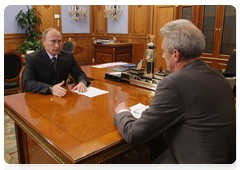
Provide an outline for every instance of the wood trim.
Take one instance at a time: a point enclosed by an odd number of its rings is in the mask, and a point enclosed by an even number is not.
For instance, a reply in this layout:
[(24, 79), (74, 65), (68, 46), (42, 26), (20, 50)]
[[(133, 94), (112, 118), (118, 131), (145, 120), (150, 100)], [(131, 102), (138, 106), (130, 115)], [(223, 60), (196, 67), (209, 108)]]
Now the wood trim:
[(207, 57), (203, 57), (201, 56), (202, 59), (206, 59), (220, 61), (228, 61), (230, 59), (225, 59), (217, 58)]

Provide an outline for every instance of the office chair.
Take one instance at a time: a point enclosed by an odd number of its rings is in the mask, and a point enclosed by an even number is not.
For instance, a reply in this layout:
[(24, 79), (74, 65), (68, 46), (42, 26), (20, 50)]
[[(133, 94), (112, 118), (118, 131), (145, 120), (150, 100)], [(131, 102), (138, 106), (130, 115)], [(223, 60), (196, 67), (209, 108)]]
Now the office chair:
[(20, 72), (23, 66), (23, 62), (22, 58), (20, 54), (15, 52), (5, 52), (4, 55), (4, 95), (12, 94), (14, 93), (18, 93), (19, 89), (19, 83), (18, 81)]
[(64, 41), (62, 50), (64, 51), (68, 51), (72, 53), (73, 53), (76, 45), (76, 43), (71, 37), (67, 40), (69, 41)]
[(25, 67), (26, 66), (23, 66), (20, 72), (19, 77), (19, 93), (25, 92), (23, 84), (23, 75)]
[(232, 77), (236, 76), (236, 52), (237, 51), (233, 52), (230, 56), (229, 60), (224, 73), (222, 73), (226, 76), (224, 77)]
[(224, 73), (223, 74), (226, 78), (230, 84), (233, 90), (234, 96), (236, 96), (236, 51), (234, 51), (230, 56), (227, 66)]

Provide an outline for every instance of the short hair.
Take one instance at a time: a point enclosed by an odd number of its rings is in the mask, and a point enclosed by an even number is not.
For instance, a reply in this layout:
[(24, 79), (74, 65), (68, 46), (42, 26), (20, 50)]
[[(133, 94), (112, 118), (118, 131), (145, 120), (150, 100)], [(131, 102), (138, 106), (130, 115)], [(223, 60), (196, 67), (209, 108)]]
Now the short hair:
[(59, 31), (55, 28), (48, 28), (45, 30), (44, 31), (42, 34), (42, 38), (45, 40), (46, 40), (48, 32), (51, 31), (55, 31), (60, 33), (61, 35), (60, 31)]
[(202, 53), (205, 47), (205, 38), (203, 34), (191, 21), (183, 19), (179, 19), (181, 20), (177, 20), (170, 22), (169, 22), (163, 26), (160, 30), (160, 35), (162, 36), (166, 36), (166, 38), (165, 45), (171, 55), (173, 52), (176, 48), (185, 59), (200, 56)]

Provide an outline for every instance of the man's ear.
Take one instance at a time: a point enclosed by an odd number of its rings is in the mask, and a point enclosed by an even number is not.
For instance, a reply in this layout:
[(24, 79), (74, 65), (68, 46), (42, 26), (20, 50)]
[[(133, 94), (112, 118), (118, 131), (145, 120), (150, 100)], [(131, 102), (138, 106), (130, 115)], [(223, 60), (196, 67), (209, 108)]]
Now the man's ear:
[(42, 40), (42, 44), (45, 45), (45, 42), (43, 38), (40, 40)]
[(176, 49), (175, 48), (173, 52), (174, 56), (174, 61), (179, 61), (180, 57), (180, 52)]

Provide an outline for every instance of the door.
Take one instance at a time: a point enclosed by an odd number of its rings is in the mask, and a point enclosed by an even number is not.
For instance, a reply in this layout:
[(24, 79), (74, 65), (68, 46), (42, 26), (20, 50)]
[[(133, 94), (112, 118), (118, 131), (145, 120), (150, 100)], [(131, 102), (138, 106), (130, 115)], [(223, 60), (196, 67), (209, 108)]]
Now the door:
[(167, 69), (166, 63), (164, 58), (162, 58), (163, 51), (161, 48), (161, 46), (163, 38), (160, 34), (160, 29), (167, 23), (176, 19), (176, 14), (177, 6), (172, 6), (174, 5), (169, 6), (159, 5), (155, 5), (154, 8), (154, 17), (153, 28), (153, 32), (155, 35), (154, 44), (156, 44), (157, 56), (157, 58), (155, 62), (155, 68), (162, 66), (164, 71), (165, 70)]
[(40, 28), (41, 33), (42, 32), (46, 29), (51, 27), (55, 28), (61, 32), (62, 32), (61, 21), (61, 6), (59, 5), (36, 5), (35, 7), (39, 12), (40, 10), (42, 24)]

